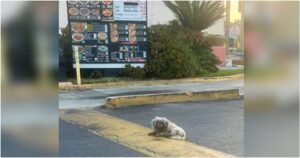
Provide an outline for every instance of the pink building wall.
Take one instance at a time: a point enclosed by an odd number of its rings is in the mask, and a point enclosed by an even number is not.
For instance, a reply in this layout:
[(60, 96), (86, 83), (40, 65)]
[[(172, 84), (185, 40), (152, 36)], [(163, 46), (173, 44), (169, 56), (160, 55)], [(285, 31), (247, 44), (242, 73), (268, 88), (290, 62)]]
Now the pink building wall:
[(226, 55), (226, 50), (224, 46), (212, 46), (213, 52), (214, 55), (219, 59), (221, 63), (219, 64), (221, 65), (225, 63)]

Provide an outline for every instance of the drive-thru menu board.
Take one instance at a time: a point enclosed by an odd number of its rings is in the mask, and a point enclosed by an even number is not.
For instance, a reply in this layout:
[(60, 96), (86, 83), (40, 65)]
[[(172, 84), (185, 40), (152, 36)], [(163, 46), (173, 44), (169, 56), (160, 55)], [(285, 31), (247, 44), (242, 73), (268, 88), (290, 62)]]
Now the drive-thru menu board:
[[(110, 0), (94, 1), (76, 1), (71, 0), (67, 1), (68, 19), (71, 32), (72, 44), (73, 49), (76, 45), (79, 51), (81, 64), (86, 64), (84, 68), (102, 68), (102, 64), (108, 64), (115, 68), (119, 66), (123, 68), (125, 63), (144, 63), (147, 57), (147, 21), (146, 12), (147, 4), (145, 0), (122, 0), (114, 1)], [(109, 66), (104, 67), (109, 69)]]

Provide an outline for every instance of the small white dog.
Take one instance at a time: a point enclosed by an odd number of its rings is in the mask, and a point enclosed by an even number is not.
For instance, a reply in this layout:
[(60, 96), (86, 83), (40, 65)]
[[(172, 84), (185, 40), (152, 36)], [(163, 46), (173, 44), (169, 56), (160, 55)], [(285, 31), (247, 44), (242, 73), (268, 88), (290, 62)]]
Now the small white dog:
[(178, 126), (174, 123), (170, 121), (164, 117), (157, 117), (157, 116), (151, 121), (152, 125), (154, 131), (151, 132), (147, 135), (151, 135), (170, 138), (184, 140), (186, 139), (186, 134), (184, 130), (180, 127)]

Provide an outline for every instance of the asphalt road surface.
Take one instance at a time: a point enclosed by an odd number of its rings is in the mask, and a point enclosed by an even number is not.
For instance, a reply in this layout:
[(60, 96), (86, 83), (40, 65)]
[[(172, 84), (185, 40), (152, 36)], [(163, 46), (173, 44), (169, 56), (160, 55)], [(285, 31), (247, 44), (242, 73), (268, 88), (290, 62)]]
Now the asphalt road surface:
[(79, 127), (79, 126), (60, 120), (59, 135), (59, 156), (64, 157), (147, 157), (141, 153), (132, 150), (121, 145), (99, 136), (92, 133), (85, 129)]
[(147, 127), (151, 127), (150, 121), (156, 116), (166, 117), (173, 122), (185, 129), (187, 136), (187, 140), (207, 147), (229, 153), (238, 156), (243, 156), (243, 100), (238, 100), (203, 101), (179, 103), (170, 103), (162, 105), (149, 105), (130, 107), (115, 109), (106, 109), (99, 107), (95, 109), (113, 116), (133, 122)]
[(243, 80), (230, 80), (226, 81), (197, 83), (172, 84), (168, 85), (141, 86), (135, 86), (119, 88), (95, 89), (88, 90), (68, 91), (59, 91), (59, 109), (69, 108), (92, 107), (104, 105), (106, 97), (113, 96), (133, 95), (140, 94), (146, 94), (167, 93), (171, 92), (194, 91), (204, 91), (213, 90), (232, 89), (237, 88), (240, 90), (240, 94), (243, 95)]

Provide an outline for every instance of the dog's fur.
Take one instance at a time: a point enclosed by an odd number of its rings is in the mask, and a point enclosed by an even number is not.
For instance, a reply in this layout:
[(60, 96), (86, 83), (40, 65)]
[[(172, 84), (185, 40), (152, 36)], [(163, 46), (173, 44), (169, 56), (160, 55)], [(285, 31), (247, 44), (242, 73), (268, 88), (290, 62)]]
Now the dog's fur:
[(161, 137), (165, 137), (169, 138), (185, 140), (186, 138), (186, 134), (184, 130), (180, 127), (178, 126), (174, 123), (170, 121), (164, 117), (158, 117), (156, 116), (151, 122), (152, 126), (154, 131), (151, 132), (147, 135), (151, 135)]

